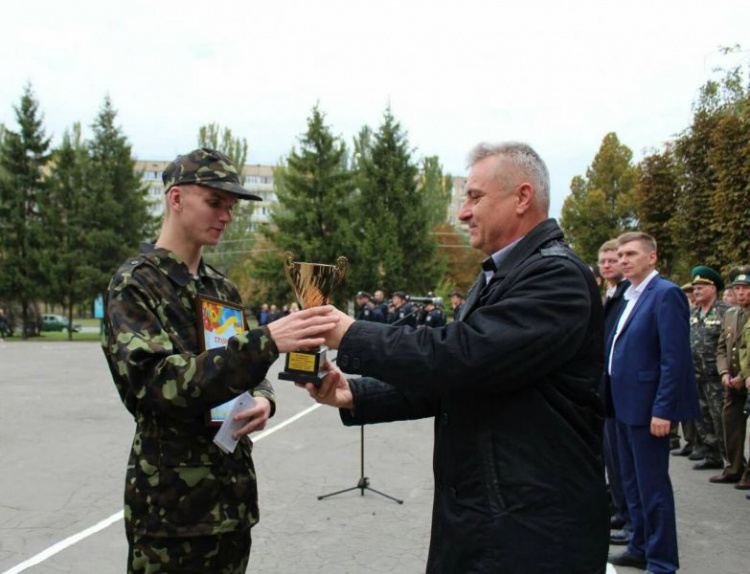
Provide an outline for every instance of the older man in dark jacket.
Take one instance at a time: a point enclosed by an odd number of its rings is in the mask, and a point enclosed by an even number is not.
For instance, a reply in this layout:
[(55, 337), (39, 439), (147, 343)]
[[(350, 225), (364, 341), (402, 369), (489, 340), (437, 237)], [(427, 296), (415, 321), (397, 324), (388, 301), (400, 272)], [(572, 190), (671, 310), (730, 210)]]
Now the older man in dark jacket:
[(442, 328), (421, 330), (356, 321), (341, 313), (337, 329), (326, 344), (339, 349), (338, 364), (344, 371), (368, 376), (348, 380), (334, 367), (319, 390), (308, 384), (308, 392), (320, 402), (339, 407), (345, 425), (435, 417), (434, 494), (432, 534), (427, 567), (428, 573), (604, 573), (606, 565), (609, 521), (602, 458), (602, 406), (595, 391), (603, 366), (603, 322), (601, 301), (590, 269), (562, 242), (563, 234), (554, 220), (548, 219), (549, 177), (545, 165), (533, 149), (524, 144), (509, 143), (492, 146), (483, 144), (475, 148), (460, 217), (469, 227), (472, 245), (488, 255), (478, 280), (469, 295), (461, 319)]

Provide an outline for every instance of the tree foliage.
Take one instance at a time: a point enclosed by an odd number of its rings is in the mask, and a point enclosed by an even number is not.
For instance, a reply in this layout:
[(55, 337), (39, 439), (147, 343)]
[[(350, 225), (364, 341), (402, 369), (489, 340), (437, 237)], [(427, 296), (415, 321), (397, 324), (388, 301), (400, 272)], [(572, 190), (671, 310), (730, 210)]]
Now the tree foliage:
[(638, 207), (639, 229), (657, 238), (658, 245), (659, 271), (668, 277), (676, 273), (679, 260), (678, 246), (674, 222), (675, 208), (680, 190), (678, 168), (670, 146), (663, 153), (655, 152), (647, 156), (641, 161), (639, 179), (635, 191), (635, 197)]
[[(240, 200), (233, 211), (231, 224), (227, 228), (221, 241), (217, 246), (204, 249), (204, 256), (207, 262), (232, 279), (241, 281), (245, 275), (242, 266), (248, 252), (254, 246), (254, 234), (252, 219), (255, 207), (255, 201)], [(223, 128), (218, 124), (212, 123), (199, 128), (198, 144), (202, 147), (207, 147), (218, 150), (228, 156), (240, 174), (247, 162), (248, 152), (248, 143), (245, 138), (235, 137), (230, 128)]]
[(616, 133), (609, 133), (604, 138), (599, 150), (585, 176), (575, 176), (571, 183), (571, 194), (565, 199), (561, 216), (561, 225), (573, 247), (584, 260), (592, 262), (596, 260), (599, 247), (607, 240), (617, 236), (623, 232), (635, 228), (637, 222), (635, 209), (634, 190), (638, 175), (638, 169), (632, 163), (632, 151), (626, 146), (620, 143)]
[(31, 313), (35, 302), (44, 292), (44, 269), (43, 252), (46, 242), (51, 239), (45, 232), (39, 204), (40, 198), (47, 190), (43, 169), (48, 160), (50, 141), (45, 134), (42, 115), (31, 86), (26, 85), (18, 107), (14, 107), (18, 130), (5, 129), (0, 148), (0, 166), (2, 173), (0, 180), (0, 298), (19, 301), (23, 338), (38, 333), (38, 322), (35, 314)]
[(148, 211), (146, 199), (146, 189), (141, 185), (140, 174), (136, 172), (131, 146), (121, 128), (116, 125), (116, 112), (109, 97), (106, 97), (92, 126), (93, 136), (87, 143), (89, 159), (91, 163), (88, 184), (91, 201), (87, 204), (87, 215), (91, 228), (91, 242), (89, 256), (96, 271), (91, 287), (91, 296), (104, 292), (111, 277), (125, 258), (137, 252), (138, 246), (153, 230), (154, 223)]
[[(274, 173), (274, 181), (279, 202), (271, 213), (271, 226), (264, 230), (264, 235), (275, 250), (266, 251), (252, 263), (252, 275), (266, 287), (264, 292), (250, 295), (259, 304), (267, 299), (271, 301), (290, 301), (294, 299), (290, 286), (284, 277), (283, 258), (285, 252), (291, 251), (296, 261), (329, 264), (335, 264), (339, 256), (346, 255), (352, 267), (357, 265), (357, 254), (353, 249), (355, 242), (352, 227), (351, 198), (353, 191), (352, 177), (342, 160), (346, 152), (345, 145), (341, 139), (333, 135), (320, 108), (316, 105), (307, 121), (307, 130), (299, 139), (299, 147), (292, 149), (284, 164), (277, 167)], [(341, 303), (350, 296), (355, 288), (348, 278), (334, 294), (334, 301)]]
[(452, 176), (443, 174), (443, 169), (437, 156), (430, 156), (422, 159), (418, 186), (419, 190), (424, 196), (425, 209), (427, 210), (430, 224), (434, 226), (445, 222), (447, 217), (447, 208), (450, 200), (452, 187)]
[(372, 289), (381, 288), (388, 292), (399, 289), (418, 293), (434, 290), (442, 272), (442, 267), (436, 257), (437, 241), (431, 233), (431, 216), (426, 204), (425, 194), (420, 192), (417, 183), (417, 167), (413, 161), (406, 133), (387, 107), (381, 125), (375, 133), (367, 154), (359, 158), (357, 179), (358, 191), (355, 225), (359, 247), (359, 267), (352, 272), (358, 285)]
[[(74, 124), (71, 130), (64, 133), (61, 146), (53, 151), (48, 191), (40, 200), (45, 229), (55, 240), (47, 243), (44, 256), (46, 283), (44, 298), (49, 302), (60, 304), (67, 313), (69, 327), (72, 323), (74, 307), (91, 299), (96, 293), (92, 292), (92, 286), (98, 281), (98, 272), (90, 256), (92, 246), (89, 217), (95, 206), (91, 205), (89, 182), (91, 167), (88, 149), (83, 140), (80, 124)], [(73, 335), (69, 328), (69, 339)]]

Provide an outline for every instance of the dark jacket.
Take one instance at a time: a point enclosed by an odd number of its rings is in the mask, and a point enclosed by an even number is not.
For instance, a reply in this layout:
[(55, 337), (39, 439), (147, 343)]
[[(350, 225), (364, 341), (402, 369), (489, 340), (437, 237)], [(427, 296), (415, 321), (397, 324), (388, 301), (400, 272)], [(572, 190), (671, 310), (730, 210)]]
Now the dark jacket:
[(443, 328), (418, 330), (355, 321), (342, 341), (337, 360), (343, 370), (375, 377), (351, 380), (356, 409), (341, 411), (342, 420), (349, 425), (435, 416), (434, 476), (435, 480), (432, 533), (427, 569), (428, 573), (534, 573), (577, 574), (604, 573), (608, 547), (609, 521), (601, 452), (602, 408), (596, 390), (603, 365), (603, 323), (601, 302), (591, 271), (561, 242), (563, 235), (553, 219), (539, 224), (513, 249), (478, 296), (469, 295), (467, 314)]
[[(624, 298), (624, 293), (630, 285), (630, 281), (624, 278), (617, 286), (611, 298), (604, 299), (604, 337), (605, 343), (609, 338), (610, 334), (615, 330), (621, 314), (627, 302)], [(614, 410), (612, 404), (611, 394), (606, 380), (607, 374), (604, 368), (600, 382), (599, 393), (605, 403), (605, 409), (607, 417), (614, 418)], [(605, 348), (605, 357), (609, 351)]]

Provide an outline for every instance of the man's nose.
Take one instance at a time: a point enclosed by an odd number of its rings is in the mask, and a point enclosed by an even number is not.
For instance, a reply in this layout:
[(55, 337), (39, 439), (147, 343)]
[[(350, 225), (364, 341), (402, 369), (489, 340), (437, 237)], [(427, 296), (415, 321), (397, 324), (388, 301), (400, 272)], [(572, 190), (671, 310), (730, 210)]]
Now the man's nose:
[(471, 210), (468, 205), (468, 201), (464, 201), (461, 205), (458, 213), (458, 217), (461, 221), (465, 221), (471, 217)]

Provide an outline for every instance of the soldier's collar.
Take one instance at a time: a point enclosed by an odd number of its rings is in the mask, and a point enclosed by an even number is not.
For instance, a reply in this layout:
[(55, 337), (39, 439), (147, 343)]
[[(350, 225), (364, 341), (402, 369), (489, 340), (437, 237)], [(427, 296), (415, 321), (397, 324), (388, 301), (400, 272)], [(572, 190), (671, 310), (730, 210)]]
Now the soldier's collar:
[[(152, 243), (145, 242), (140, 244), (140, 253), (173, 281), (179, 285), (184, 287), (193, 277), (187, 266), (176, 253), (166, 248), (158, 247)], [(206, 276), (215, 278), (218, 274), (209, 267), (205, 265), (202, 258), (200, 259), (197, 271), (197, 276), (202, 277)]]

